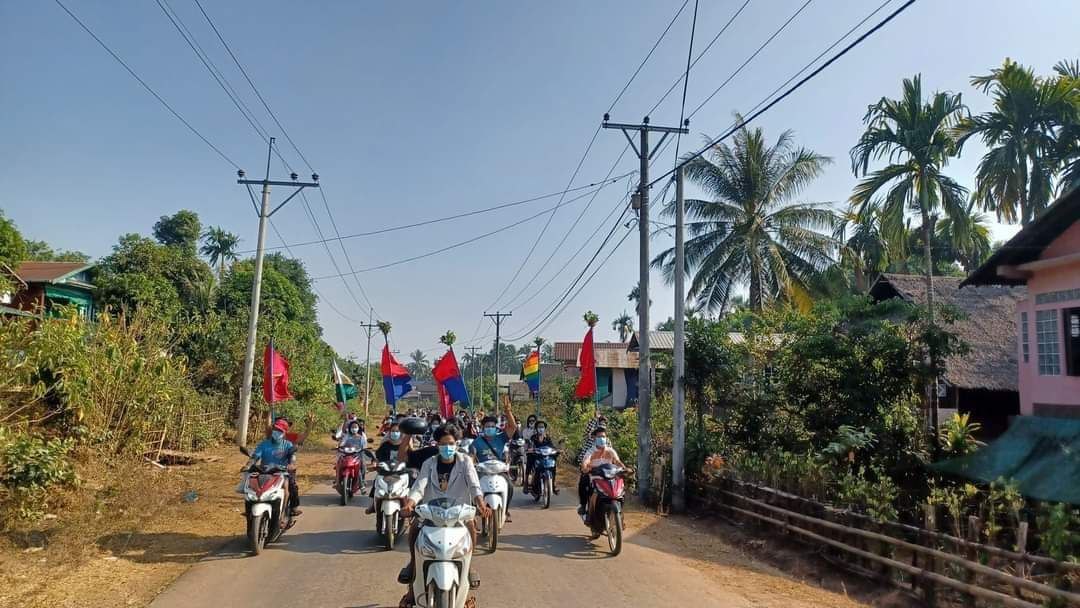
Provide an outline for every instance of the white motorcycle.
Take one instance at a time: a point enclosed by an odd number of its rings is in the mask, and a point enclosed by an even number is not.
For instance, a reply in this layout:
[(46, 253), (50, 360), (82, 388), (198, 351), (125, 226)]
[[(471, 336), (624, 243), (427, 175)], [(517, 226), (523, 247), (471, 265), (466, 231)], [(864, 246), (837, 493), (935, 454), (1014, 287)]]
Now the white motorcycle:
[[(253, 465), (242, 470), (248, 476), (243, 487), (245, 499), (245, 514), (247, 521), (247, 535), (252, 553), (257, 556), (261, 553), (266, 544), (277, 541), (283, 533), (294, 525), (295, 521), (288, 508), (288, 472), (286, 467), (277, 465)], [(241, 452), (250, 457), (250, 453), (246, 448), (240, 447)]]
[(505, 474), (510, 469), (506, 463), (498, 460), (491, 460), (476, 464), (476, 468), (486, 504), (490, 507), (492, 514), (481, 520), (481, 534), (486, 536), (489, 550), (494, 553), (497, 549), (499, 533), (505, 523), (506, 513), (508, 507), (509, 489)]
[(404, 532), (404, 521), (400, 513), (403, 501), (407, 497), (409, 489), (409, 480), (404, 462), (393, 463), (381, 462), (377, 466), (377, 473), (375, 481), (374, 501), (375, 507), (377, 533), (382, 536), (387, 550), (392, 550), (398, 537)]
[[(454, 503), (451, 499), (441, 498), (416, 506), (416, 514), (424, 524), (417, 537), (415, 551), (417, 562), (412, 584), (415, 604), (419, 608), (465, 608), (469, 589), (476, 587), (470, 585), (469, 574), (473, 549), (470, 534), (465, 524), (476, 516), (476, 508), (471, 505)], [(475, 578), (475, 586), (479, 586), (479, 580)]]

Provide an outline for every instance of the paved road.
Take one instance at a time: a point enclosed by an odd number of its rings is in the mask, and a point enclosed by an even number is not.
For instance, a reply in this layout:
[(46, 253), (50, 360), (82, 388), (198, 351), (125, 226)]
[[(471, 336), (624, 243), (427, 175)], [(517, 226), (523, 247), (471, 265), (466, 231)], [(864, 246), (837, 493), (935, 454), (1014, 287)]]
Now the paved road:
[[(304, 513), (297, 525), (258, 557), (247, 556), (242, 539), (242, 522), (237, 518), (237, 539), (218, 554), (195, 565), (154, 601), (151, 608), (232, 607), (242, 608), (309, 607), (358, 608), (395, 607), (405, 588), (396, 583), (396, 574), (408, 558), (404, 541), (392, 553), (379, 548), (372, 516), (365, 515), (366, 497), (342, 508), (329, 485), (315, 486), (304, 498)], [(666, 606), (752, 606), (756, 603), (707, 579), (679, 557), (636, 542), (630, 530), (621, 556), (610, 558), (604, 537), (591, 543), (575, 510), (574, 488), (566, 488), (546, 511), (517, 491), (512, 512), (514, 520), (504, 530), (497, 553), (489, 555), (482, 549), (473, 564), (483, 583), (477, 594), (479, 606), (575, 606), (598, 605), (654, 608)]]

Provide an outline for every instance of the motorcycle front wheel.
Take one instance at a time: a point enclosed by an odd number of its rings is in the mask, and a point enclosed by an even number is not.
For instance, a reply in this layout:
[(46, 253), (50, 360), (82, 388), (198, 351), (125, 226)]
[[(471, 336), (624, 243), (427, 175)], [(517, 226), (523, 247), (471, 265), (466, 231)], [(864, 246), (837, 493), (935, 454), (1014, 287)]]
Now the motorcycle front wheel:
[(394, 546), (396, 542), (397, 522), (396, 523), (397, 514), (386, 514), (383, 526), (386, 551), (393, 550)]
[(438, 589), (434, 583), (428, 584), (427, 597), (427, 605), (431, 608), (453, 608), (455, 603), (454, 593), (454, 589), (446, 590)]
[(488, 526), (488, 541), (490, 553), (494, 553), (497, 549), (499, 533), (499, 528), (498, 523), (501, 518), (501, 506), (499, 509), (492, 512)]
[(340, 502), (340, 506), (345, 506), (348, 501), (348, 496), (350, 492), (350, 477), (346, 475), (341, 480), (339, 484)]
[(613, 556), (618, 556), (622, 548), (622, 536), (623, 528), (622, 519), (617, 509), (613, 508), (609, 508), (606, 513), (606, 532), (608, 539), (609, 548)]
[(247, 523), (247, 534), (252, 554), (257, 556), (261, 553), (265, 545), (268, 533), (269, 516), (265, 513), (257, 518), (249, 517)]
[(550, 476), (544, 475), (542, 482), (542, 487), (541, 492), (543, 495), (543, 508), (546, 509), (550, 508), (552, 493), (552, 480)]

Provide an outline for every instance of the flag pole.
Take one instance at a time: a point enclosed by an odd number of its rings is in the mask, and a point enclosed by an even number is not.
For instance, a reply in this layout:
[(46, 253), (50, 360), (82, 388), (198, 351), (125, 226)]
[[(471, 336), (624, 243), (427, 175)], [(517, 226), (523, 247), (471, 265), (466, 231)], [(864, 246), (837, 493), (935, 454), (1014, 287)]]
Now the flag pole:
[(541, 361), (540, 344), (537, 344), (537, 362), (538, 366), (537, 371), (537, 380), (536, 403), (536, 417), (539, 419), (541, 415), (541, 399), (542, 377), (542, 368)]
[[(273, 338), (272, 335), (269, 339), (270, 356), (268, 356), (270, 389), (269, 393), (270, 397), (268, 401), (269, 417), (269, 425), (273, 425), (274, 419), (273, 405), (275, 396), (274, 383), (274, 370), (273, 368), (275, 351)], [(264, 378), (264, 396), (266, 393), (266, 378)]]
[[(595, 337), (594, 335), (591, 344), (592, 352), (594, 384), (594, 414), (598, 414), (600, 409), (600, 402), (596, 360), (595, 357)], [(590, 325), (590, 332), (593, 332), (593, 328)]]

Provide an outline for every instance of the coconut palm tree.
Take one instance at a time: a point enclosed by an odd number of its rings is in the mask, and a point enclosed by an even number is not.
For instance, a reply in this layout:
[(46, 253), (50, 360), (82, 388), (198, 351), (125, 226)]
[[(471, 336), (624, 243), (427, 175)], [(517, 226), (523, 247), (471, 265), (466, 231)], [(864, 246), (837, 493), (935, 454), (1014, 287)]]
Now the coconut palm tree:
[(1032, 70), (1006, 58), (1003, 65), (986, 75), (973, 77), (970, 83), (992, 97), (993, 109), (985, 113), (962, 119), (955, 130), (958, 150), (970, 138), (977, 136), (990, 148), (981, 160), (977, 171), (974, 198), (984, 209), (996, 212), (998, 220), (1027, 224), (1045, 209), (1052, 197), (1053, 179), (1056, 169), (1054, 155), (1058, 148), (1057, 131), (1074, 119), (1077, 111), (1077, 89), (1068, 78), (1039, 78)]
[(620, 316), (613, 320), (611, 328), (619, 333), (620, 342), (626, 342), (629, 337), (633, 332), (633, 318), (624, 310)]
[(974, 210), (974, 200), (969, 203), (966, 215), (956, 217), (946, 217), (937, 225), (936, 244), (944, 244), (944, 254), (959, 262), (968, 273), (972, 272), (989, 257), (993, 249), (987, 216)]
[(1057, 63), (1054, 67), (1058, 79), (1074, 91), (1074, 112), (1067, 116), (1062, 127), (1058, 133), (1056, 150), (1054, 156), (1056, 162), (1062, 169), (1061, 178), (1057, 186), (1057, 194), (1060, 195), (1080, 185), (1080, 60), (1065, 60)]
[[(750, 308), (759, 312), (767, 302), (782, 299), (806, 304), (808, 300), (807, 279), (830, 264), (836, 244), (831, 236), (818, 230), (832, 231), (838, 224), (838, 217), (823, 203), (791, 201), (820, 174), (832, 159), (795, 145), (792, 131), (784, 131), (770, 147), (761, 129), (750, 130), (744, 127), (737, 132), (731, 146), (723, 143), (713, 146), (708, 155), (693, 159), (685, 167), (686, 177), (705, 191), (711, 200), (685, 200), (688, 238), (685, 243), (686, 272), (693, 277), (687, 295), (709, 312), (722, 310), (736, 285), (748, 285)], [(660, 268), (669, 283), (673, 278), (674, 248), (662, 252), (652, 261), (653, 266)]]
[(862, 217), (850, 210), (842, 215), (843, 221), (834, 233), (834, 237), (840, 245), (838, 266), (849, 272), (853, 282), (853, 287), (859, 292), (865, 293), (879, 274), (885, 271), (889, 265), (889, 247), (880, 230), (880, 212), (874, 212)]
[[(869, 107), (864, 119), (867, 128), (851, 151), (852, 170), (857, 177), (862, 176), (849, 200), (859, 219), (878, 214), (881, 233), (901, 258), (905, 253), (906, 214), (913, 211), (920, 218), (927, 289), (928, 320), (933, 323), (933, 259), (931, 251), (937, 212), (942, 211), (947, 217), (962, 220), (967, 210), (967, 190), (942, 172), (956, 148), (953, 130), (966, 110), (959, 94), (937, 92), (924, 101), (920, 75), (903, 81), (902, 97), (897, 100), (884, 97)], [(869, 171), (870, 161), (885, 158), (889, 164), (873, 172)]]
[(237, 260), (237, 247), (240, 241), (238, 236), (219, 227), (210, 227), (202, 235), (203, 243), (200, 252), (209, 258), (210, 265), (218, 267), (218, 279), (222, 280), (226, 262)]
[(406, 366), (414, 379), (423, 379), (431, 376), (431, 365), (425, 353), (418, 349), (411, 352), (409, 356), (411, 360)]

